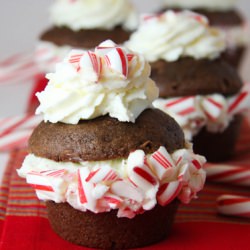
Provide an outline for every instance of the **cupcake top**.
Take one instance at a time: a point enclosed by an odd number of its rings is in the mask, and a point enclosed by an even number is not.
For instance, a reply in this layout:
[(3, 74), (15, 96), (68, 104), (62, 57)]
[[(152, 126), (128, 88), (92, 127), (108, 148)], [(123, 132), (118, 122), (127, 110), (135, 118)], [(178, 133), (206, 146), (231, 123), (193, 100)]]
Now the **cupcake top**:
[(137, 15), (135, 10), (131, 4), (128, 0), (104, 0), (106, 1), (98, 0), (57, 0), (54, 4), (51, 9), (51, 18), (53, 22), (56, 26), (65, 26), (75, 31), (83, 29), (112, 29), (116, 26), (120, 25), (129, 30), (134, 29), (137, 25)]
[(163, 1), (167, 7), (174, 8), (179, 8), (196, 9), (200, 8), (202, 9), (217, 10), (226, 11), (230, 10), (234, 8), (237, 0), (163, 0)]
[(36, 112), (38, 114), (44, 114), (44, 121), (49, 121), (53, 123), (62, 122), (72, 124), (76, 124), (81, 120), (91, 119), (108, 114), (112, 117), (116, 118), (120, 121), (134, 122), (141, 112), (151, 106), (152, 102), (158, 97), (158, 89), (150, 77), (150, 66), (145, 60), (143, 56), (129, 51), (123, 47), (119, 47), (111, 41), (106, 41), (97, 46), (94, 52), (81, 50), (73, 50), (62, 62), (58, 64), (55, 72), (47, 75), (49, 81), (47, 86), (43, 92), (37, 94), (40, 104)]
[(198, 192), (203, 188), (206, 174), (202, 167), (205, 162), (205, 158), (199, 155), (194, 154), (190, 144), (185, 142), (183, 133), (180, 127), (173, 118), (156, 109), (150, 108), (152, 101), (158, 97), (158, 90), (154, 82), (149, 78), (150, 72), (150, 67), (143, 57), (115, 44), (111, 41), (106, 41), (96, 47), (95, 51), (73, 51), (57, 67), (56, 72), (48, 75), (49, 81), (45, 91), (37, 94), (41, 105), (37, 108), (37, 113), (43, 113), (45, 122), (40, 124), (33, 132), (29, 141), (29, 149), (30, 153), (25, 159), (22, 166), (18, 171), (19, 176), (26, 178), (27, 183), (34, 187), (38, 198), (42, 200), (52, 200), (58, 203), (68, 202), (75, 209), (97, 213), (108, 212), (115, 209), (118, 217), (132, 218), (139, 214), (152, 209), (158, 204), (164, 206), (177, 199), (185, 203), (196, 197)]
[(171, 11), (167, 11), (161, 14), (149, 15), (145, 15), (142, 19), (141, 23), (137, 31), (133, 33), (126, 45), (132, 50), (142, 53), (148, 61), (153, 62), (162, 59), (168, 61), (175, 61), (182, 57), (191, 57), (197, 59), (213, 59), (219, 57), (220, 53), (225, 50), (225, 42), (223, 34), (218, 30), (209, 26), (207, 18), (201, 15), (188, 11), (177, 12)]

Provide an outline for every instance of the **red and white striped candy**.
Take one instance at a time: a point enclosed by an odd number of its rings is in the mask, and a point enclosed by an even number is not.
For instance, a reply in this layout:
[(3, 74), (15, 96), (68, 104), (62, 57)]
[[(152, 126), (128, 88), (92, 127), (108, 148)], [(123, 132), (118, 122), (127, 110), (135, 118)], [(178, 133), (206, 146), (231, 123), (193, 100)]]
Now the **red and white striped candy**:
[(104, 56), (105, 55), (113, 49), (119, 46), (116, 45), (118, 44), (116, 44), (111, 40), (107, 40), (105, 41), (100, 44), (95, 48), (95, 52), (100, 56)]
[(196, 112), (195, 103), (195, 97), (192, 96), (190, 97), (172, 98), (167, 100), (166, 101), (165, 107), (171, 112), (175, 113), (178, 115), (182, 116), (186, 116), (192, 114)]
[(230, 98), (229, 97), (228, 104), (229, 104), (228, 111), (229, 114), (233, 115), (243, 111), (247, 109), (250, 109), (250, 92), (246, 91), (244, 91), (239, 94), (239, 95), (234, 96)]
[(80, 68), (84, 70), (85, 69), (87, 68), (92, 70), (96, 74), (97, 78), (98, 79), (100, 75), (102, 67), (101, 61), (100, 57), (93, 52), (89, 51), (85, 52), (80, 59), (80, 65), (79, 63)]
[(111, 49), (104, 57), (106, 63), (109, 68), (117, 72), (118, 72), (126, 78), (127, 78), (128, 74), (128, 60), (126, 52), (121, 48), (120, 47), (116, 47), (116, 48)]
[(115, 209), (119, 208), (122, 203), (122, 199), (118, 196), (110, 193), (106, 193), (104, 197), (103, 198), (108, 204), (111, 209)]
[(233, 195), (222, 195), (218, 197), (217, 202), (217, 209), (220, 214), (233, 216), (244, 217), (250, 218), (250, 197), (246, 197)]
[(96, 199), (93, 197), (92, 192), (94, 185), (94, 184), (85, 181), (88, 176), (90, 172), (87, 167), (81, 167), (83, 168), (79, 169), (77, 174), (78, 178), (78, 193), (79, 201), (80, 203), (85, 205), (86, 208), (92, 211), (95, 211), (96, 203)]
[(209, 119), (213, 121), (215, 121), (220, 117), (225, 105), (224, 99), (223, 97), (218, 95), (213, 95), (215, 96), (206, 97), (201, 101), (201, 105), (204, 111), (204, 112), (208, 118)]
[(117, 181), (112, 184), (110, 189), (113, 194), (118, 196), (124, 198), (130, 199), (138, 202), (142, 202), (143, 200), (143, 196), (132, 184), (122, 181)]
[(65, 174), (67, 170), (61, 169), (63, 170), (55, 170), (43, 171), (39, 172), (33, 171), (27, 174), (26, 179), (28, 184), (29, 184), (35, 189), (37, 194), (39, 198), (44, 199), (49, 199), (53, 198), (53, 200), (58, 201), (62, 201), (64, 198), (63, 194), (66, 192), (66, 187), (64, 179), (62, 178)]
[(80, 69), (80, 61), (82, 57), (84, 54), (85, 53), (81, 50), (73, 50), (69, 53), (68, 58), (69, 59), (67, 59), (69, 63), (71, 63), (76, 69), (78, 72)]
[(16, 130), (20, 130), (31, 129), (35, 128), (42, 120), (42, 117), (40, 116), (31, 115), (27, 114), (28, 115), (15, 116), (2, 119), (0, 119), (0, 137), (11, 133)]
[(97, 170), (92, 170), (89, 174), (85, 180), (86, 182), (97, 183), (109, 181), (114, 181), (118, 179), (118, 175), (117, 174), (111, 167), (107, 166), (102, 166), (102, 167), (95, 169)]
[(31, 135), (33, 130), (31, 129), (26, 129), (28, 130), (15, 131), (6, 135), (1, 137), (0, 140), (0, 151), (7, 151), (19, 148), (23, 148), (27, 146), (28, 140), (29, 139)]
[(159, 149), (150, 156), (150, 161), (152, 164), (154, 170), (159, 179), (162, 180), (166, 175), (170, 175), (170, 177), (173, 173), (172, 168), (173, 170), (174, 164), (174, 163), (170, 155), (165, 148), (166, 147), (160, 147)]
[(142, 150), (138, 150), (136, 151), (131, 153), (128, 158), (127, 165), (127, 171), (128, 179), (135, 187), (139, 187), (142, 190), (146, 192), (150, 190), (155, 189), (156, 186), (158, 186), (158, 181), (152, 172), (150, 167), (146, 159), (145, 158), (145, 154)]
[(208, 180), (217, 182), (226, 183), (243, 186), (246, 186), (250, 187), (250, 168), (248, 167), (228, 165), (220, 164), (206, 164), (204, 168), (207, 174), (207, 178)]
[(173, 182), (163, 184), (159, 189), (158, 193), (157, 194), (157, 199), (160, 205), (164, 206), (168, 204), (175, 199), (178, 195), (182, 187), (182, 183), (178, 181), (171, 181)]
[(179, 170), (178, 177), (177, 177), (180, 182), (185, 182), (183, 183), (188, 182), (186, 181), (190, 179), (189, 169), (189, 165), (187, 164), (185, 164), (181, 166)]
[(0, 151), (5, 151), (10, 150), (16, 148), (25, 147), (30, 136), (34, 128), (40, 123), (42, 119), (40, 116), (28, 115), (24, 115), (22, 116), (18, 116), (6, 118), (0, 120)]
[(31, 79), (37, 74), (39, 73), (39, 69), (34, 60), (34, 56), (33, 53), (25, 54), (18, 54), (11, 57), (1, 62), (0, 63), (0, 84), (3, 84), (15, 82), (17, 83), (24, 80)]

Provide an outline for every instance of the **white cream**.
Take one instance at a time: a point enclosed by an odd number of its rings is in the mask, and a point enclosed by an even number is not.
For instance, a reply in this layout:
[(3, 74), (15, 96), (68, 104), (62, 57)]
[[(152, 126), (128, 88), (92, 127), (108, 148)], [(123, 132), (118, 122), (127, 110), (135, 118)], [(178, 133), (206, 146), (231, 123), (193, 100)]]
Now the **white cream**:
[(192, 57), (196, 59), (200, 59), (204, 58), (213, 59), (219, 56), (222, 51), (224, 51), (226, 46), (223, 34), (216, 29), (212, 28), (208, 25), (208, 21), (205, 17), (189, 11), (178, 12), (178, 13), (171, 11), (167, 11), (159, 15), (149, 15), (144, 17), (137, 31), (133, 33), (126, 45), (132, 50), (144, 55), (148, 61), (153, 62), (162, 59), (168, 61), (175, 61), (182, 57)]
[[(129, 51), (122, 47), (117, 47), (112, 41), (106, 41), (96, 48), (96, 52), (78, 50), (71, 53), (63, 62), (58, 64), (56, 68), (56, 72), (46, 75), (49, 80), (48, 84), (43, 92), (37, 94), (40, 104), (35, 114), (43, 114), (45, 121), (49, 121), (53, 123), (60, 122), (72, 124), (76, 124), (82, 119), (91, 119), (108, 114), (122, 122), (135, 122), (135, 120), (140, 114), (144, 110), (152, 106), (152, 102), (158, 97), (159, 91), (155, 84), (150, 77), (150, 67), (143, 56)], [(78, 62), (75, 62), (75, 57), (77, 57)]]
[(77, 31), (81, 29), (112, 29), (118, 25), (122, 25), (126, 29), (131, 30), (135, 29), (138, 23), (138, 18), (137, 13), (134, 8), (128, 0), (107, 0), (103, 1), (97, 0), (57, 0), (54, 4), (51, 9), (51, 18), (53, 23), (57, 26), (65, 26), (73, 30)]
[(166, 7), (173, 8), (192, 9), (196, 9), (198, 8), (212, 10), (217, 11), (215, 10), (222, 11), (227, 11), (232, 9), (235, 7), (237, 0), (163, 0), (164, 3)]
[[(118, 209), (117, 217), (125, 217), (132, 218), (137, 214), (151, 209), (158, 203), (164, 206), (176, 198), (187, 204), (191, 199), (196, 198), (196, 194), (203, 188), (205, 180), (205, 172), (202, 167), (205, 162), (204, 157), (194, 154), (191, 148), (187, 147), (176, 151), (170, 155), (164, 147), (160, 147), (154, 154), (147, 155), (141, 150), (137, 150), (131, 153), (127, 159), (122, 159), (103, 161), (71, 163), (72, 162), (57, 162), (29, 154), (25, 159), (22, 166), (18, 171), (19, 176), (26, 178), (27, 183), (34, 187), (38, 198), (42, 200), (52, 200), (58, 203), (63, 202), (67, 202), (73, 207), (81, 211), (89, 210), (95, 213), (107, 212), (113, 209)], [(161, 187), (161, 193), (158, 192)], [(165, 162), (169, 162), (168, 166)]]

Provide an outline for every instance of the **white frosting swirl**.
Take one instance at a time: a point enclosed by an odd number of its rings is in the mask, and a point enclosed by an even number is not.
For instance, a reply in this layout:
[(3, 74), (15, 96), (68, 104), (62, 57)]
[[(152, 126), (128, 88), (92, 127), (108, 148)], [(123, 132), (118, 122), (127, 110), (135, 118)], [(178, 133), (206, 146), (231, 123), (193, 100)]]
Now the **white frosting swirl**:
[(217, 58), (224, 49), (225, 51), (225, 42), (223, 34), (216, 29), (209, 27), (207, 18), (193, 12), (187, 11), (179, 12), (167, 11), (159, 15), (151, 15), (145, 16), (138, 30), (132, 34), (131, 38), (126, 44), (130, 49), (143, 54), (148, 61), (152, 62), (161, 59), (168, 61), (175, 61), (182, 57), (192, 57), (196, 59), (206, 58), (211, 59)]
[(66, 59), (61, 63), (57, 65), (56, 72), (47, 75), (49, 81), (47, 86), (43, 92), (37, 94), (40, 104), (35, 114), (44, 114), (44, 121), (49, 121), (53, 123), (60, 122), (76, 124), (82, 119), (91, 119), (108, 114), (112, 117), (116, 118), (120, 121), (134, 122), (143, 110), (151, 107), (152, 103), (158, 96), (158, 89), (155, 84), (150, 78), (150, 66), (145, 60), (143, 56), (129, 52), (121, 47), (117, 47), (112, 41), (106, 41), (96, 48), (96, 52), (77, 50), (79, 51), (72, 51)]
[(27, 183), (34, 187), (38, 198), (42, 200), (52, 200), (58, 203), (67, 202), (73, 207), (81, 211), (89, 210), (95, 213), (107, 212), (113, 209), (118, 209), (117, 217), (125, 217), (132, 218), (138, 214), (151, 209), (158, 203), (163, 206), (166, 205), (176, 198), (185, 203), (189, 203), (191, 199), (196, 198), (197, 193), (203, 188), (206, 174), (202, 167), (205, 162), (205, 158), (199, 155), (195, 155), (189, 147), (175, 151), (171, 156), (164, 147), (160, 147), (157, 151), (150, 155), (146, 155), (142, 150), (137, 150), (131, 153), (127, 159), (121, 159), (105, 161), (72, 163), (70, 162), (57, 162), (29, 154), (25, 159), (22, 166), (17, 172), (21, 177), (26, 178)]
[(243, 112), (250, 109), (250, 91), (245, 87), (242, 91), (235, 95), (230, 97), (224, 97), (223, 95), (217, 94), (203, 96), (199, 95), (195, 96), (182, 97), (170, 98), (166, 99), (160, 98), (154, 101), (153, 104), (156, 108), (160, 109), (174, 118), (184, 131), (185, 137), (188, 140), (192, 140), (193, 136), (197, 134), (205, 126), (209, 132), (216, 133), (223, 132), (229, 125), (235, 115)]
[(164, 1), (166, 7), (173, 8), (193, 9), (197, 9), (198, 8), (212, 10), (225, 11), (233, 9), (235, 7), (237, 0), (163, 0), (163, 3)]
[(77, 31), (81, 29), (111, 29), (118, 25), (122, 25), (126, 29), (131, 30), (135, 29), (138, 23), (138, 19), (136, 11), (128, 0), (107, 0), (103, 1), (97, 0), (56, 0), (55, 4), (51, 7), (51, 16), (53, 23), (57, 26), (64, 26), (68, 27), (73, 30)]

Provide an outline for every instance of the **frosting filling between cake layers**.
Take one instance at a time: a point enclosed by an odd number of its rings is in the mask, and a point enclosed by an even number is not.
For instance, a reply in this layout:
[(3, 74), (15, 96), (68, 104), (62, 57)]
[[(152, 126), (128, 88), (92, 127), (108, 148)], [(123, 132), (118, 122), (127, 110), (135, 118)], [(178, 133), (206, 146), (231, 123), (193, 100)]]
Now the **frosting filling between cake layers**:
[(222, 95), (218, 94), (209, 95), (203, 96), (202, 95), (181, 97), (162, 99), (164, 98), (160, 98), (154, 101), (153, 104), (155, 107), (160, 109), (174, 118), (182, 128), (185, 134), (186, 139), (191, 140), (193, 136), (197, 134), (202, 128), (202, 127), (206, 126), (207, 130), (214, 133), (221, 132), (225, 130), (235, 115), (242, 113), (247, 110), (250, 106), (250, 91), (246, 88), (236, 95), (230, 97), (226, 97)]
[(57, 162), (30, 154), (25, 159), (22, 166), (18, 171), (19, 176), (26, 178), (27, 183), (34, 187), (38, 198), (42, 200), (51, 200), (58, 203), (67, 202), (76, 209), (83, 211), (89, 210), (95, 213), (107, 212), (113, 209), (118, 209), (117, 217), (122, 217), (133, 218), (135, 215), (151, 209), (158, 203), (163, 206), (177, 198), (184, 203), (188, 203), (191, 199), (196, 198), (197, 194), (203, 187), (205, 180), (205, 171), (201, 168), (205, 162), (205, 158), (199, 155), (195, 155), (188, 144), (186, 148), (177, 150), (171, 154), (168, 153), (165, 147), (160, 147), (157, 151), (152, 154), (147, 155), (141, 150), (137, 150), (131, 153), (127, 159), (119, 159), (104, 161), (71, 163), (73, 162)]

